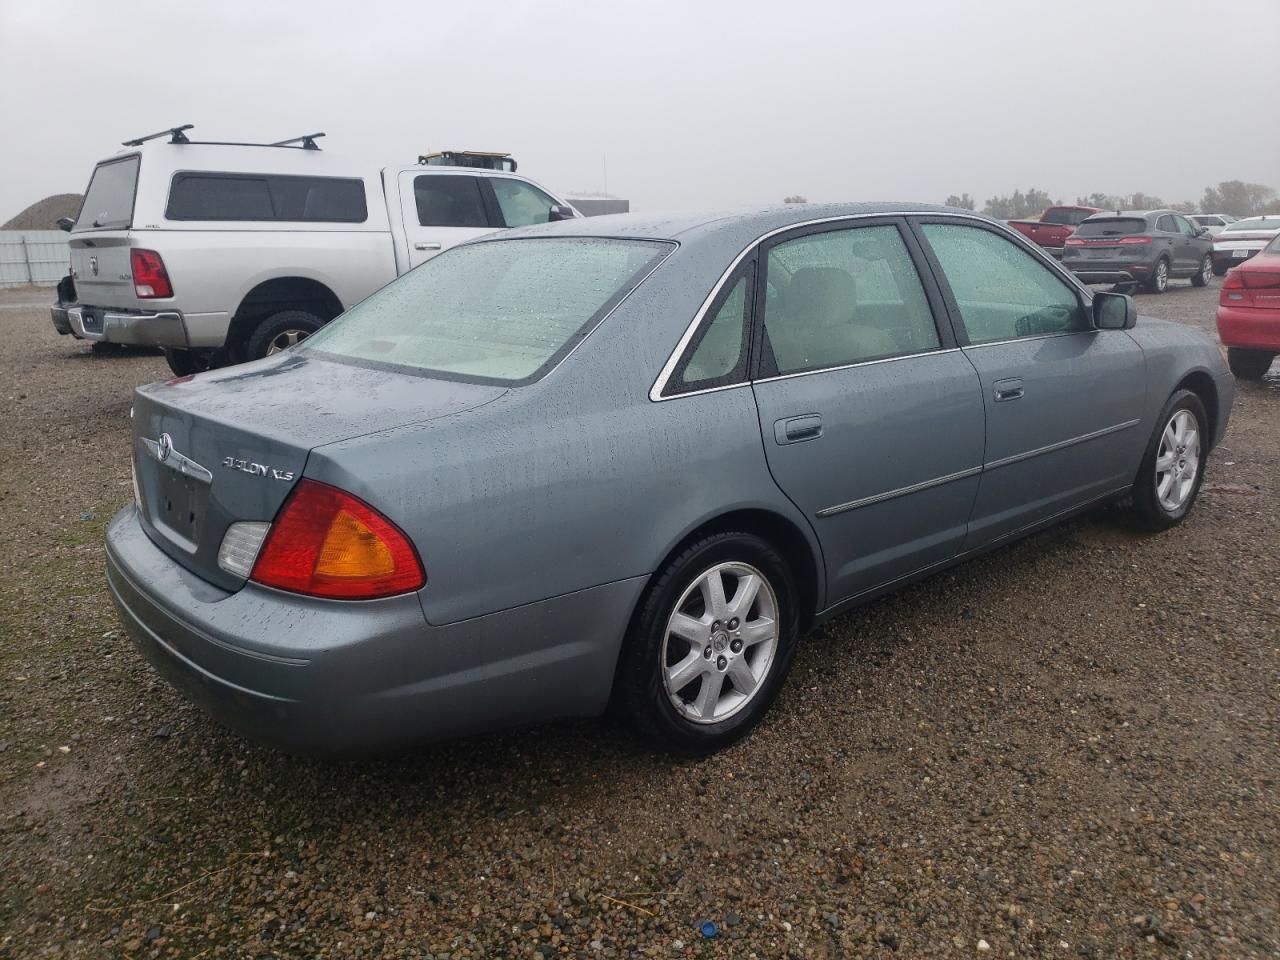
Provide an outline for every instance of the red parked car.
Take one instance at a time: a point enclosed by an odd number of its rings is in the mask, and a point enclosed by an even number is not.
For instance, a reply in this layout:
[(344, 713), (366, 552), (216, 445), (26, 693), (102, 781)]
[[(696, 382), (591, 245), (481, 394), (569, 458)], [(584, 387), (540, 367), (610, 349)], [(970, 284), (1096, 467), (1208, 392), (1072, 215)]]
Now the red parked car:
[(1091, 215), (1100, 212), (1098, 208), (1070, 205), (1048, 206), (1037, 220), (1010, 220), (1007, 224), (1040, 246), (1048, 253), (1058, 259), (1062, 259), (1065, 240), (1075, 232), (1076, 227)]
[(1265, 375), (1280, 350), (1280, 235), (1256, 255), (1228, 272), (1222, 284), (1216, 319), (1221, 341), (1228, 349), (1228, 362), (1233, 373), (1242, 379), (1259, 380)]

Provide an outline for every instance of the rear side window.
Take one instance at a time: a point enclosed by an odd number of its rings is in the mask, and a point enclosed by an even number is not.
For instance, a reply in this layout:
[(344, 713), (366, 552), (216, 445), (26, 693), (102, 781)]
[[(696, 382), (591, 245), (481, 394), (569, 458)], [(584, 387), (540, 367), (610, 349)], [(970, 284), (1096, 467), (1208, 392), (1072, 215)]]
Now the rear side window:
[(73, 230), (110, 229), (127, 228), (131, 225), (140, 157), (134, 156), (105, 162), (96, 166)]
[(748, 354), (747, 343), (749, 329), (748, 322), (754, 273), (749, 269), (723, 294), (710, 322), (703, 327), (677, 371), (673, 393), (716, 387), (738, 382), (744, 379)]
[(1146, 231), (1146, 221), (1142, 218), (1105, 217), (1101, 219), (1084, 221), (1076, 231), (1075, 236), (1082, 238), (1100, 238), (1141, 234)]
[(505, 178), (490, 178), (489, 182), (492, 187), (500, 210), (507, 227), (516, 227), (548, 222), (554, 201), (547, 194), (524, 182)]
[(470, 176), (446, 175), (421, 175), (414, 178), (414, 192), (419, 224), (423, 226), (456, 227), (486, 227), (490, 225), (485, 209), (478, 178)]
[(1040, 262), (1007, 239), (985, 229), (960, 225), (931, 223), (923, 225), (924, 232), (947, 278), (970, 343), (977, 344), (1011, 340), (1023, 337), (1089, 330), (1089, 321), (1078, 294)]
[(359, 179), (211, 173), (178, 173), (173, 177), (165, 218), (172, 220), (221, 221), (362, 222), (367, 219), (364, 183)]

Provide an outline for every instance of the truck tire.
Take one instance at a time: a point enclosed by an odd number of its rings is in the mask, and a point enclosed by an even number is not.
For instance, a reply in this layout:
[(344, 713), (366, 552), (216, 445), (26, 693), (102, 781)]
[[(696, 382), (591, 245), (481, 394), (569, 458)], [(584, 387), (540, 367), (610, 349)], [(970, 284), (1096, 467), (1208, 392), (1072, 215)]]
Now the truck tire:
[(245, 341), (243, 352), (245, 361), (253, 361), (273, 354), (305, 339), (324, 325), (324, 321), (317, 315), (303, 310), (285, 310), (266, 317), (256, 326)]
[(1161, 257), (1154, 266), (1151, 276), (1143, 285), (1143, 289), (1148, 293), (1161, 294), (1165, 292), (1168, 283), (1170, 267), (1168, 259)]
[(1228, 348), (1228, 364), (1233, 375), (1240, 379), (1255, 381), (1262, 379), (1269, 369), (1274, 358), (1274, 354), (1268, 351), (1234, 348)]
[(166, 361), (171, 371), (177, 376), (187, 376), (207, 371), (214, 366), (213, 362), (214, 352), (207, 350), (200, 350), (165, 348), (164, 352)]

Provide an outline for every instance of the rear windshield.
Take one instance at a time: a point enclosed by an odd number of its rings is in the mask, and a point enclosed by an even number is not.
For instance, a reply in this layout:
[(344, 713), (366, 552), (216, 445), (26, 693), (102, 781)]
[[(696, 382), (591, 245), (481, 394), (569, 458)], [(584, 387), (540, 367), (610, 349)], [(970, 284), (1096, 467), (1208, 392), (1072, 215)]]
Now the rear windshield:
[(1226, 226), (1223, 231), (1239, 232), (1255, 230), (1259, 231), (1280, 229), (1280, 217), (1262, 217), (1252, 219), (1240, 220)]
[(674, 247), (669, 243), (598, 238), (540, 238), (473, 243), (447, 250), (374, 294), (306, 340), (300, 349), (474, 382), (510, 384), (534, 381), (554, 365)]
[(129, 228), (131, 224), (140, 159), (137, 155), (100, 163), (94, 171), (74, 227), (76, 231), (96, 229), (112, 229)]
[(1110, 217), (1098, 220), (1089, 220), (1082, 223), (1077, 229), (1075, 235), (1084, 238), (1094, 237), (1123, 236), (1143, 233), (1147, 227), (1145, 219), (1137, 218)]
[(364, 182), (357, 178), (342, 178), (216, 173), (175, 173), (171, 186), (165, 217), (172, 220), (228, 221), (363, 222), (367, 217)]
[(1092, 215), (1092, 211), (1066, 208), (1050, 208), (1041, 218), (1041, 222), (1045, 223), (1063, 225), (1077, 225), (1087, 218)]

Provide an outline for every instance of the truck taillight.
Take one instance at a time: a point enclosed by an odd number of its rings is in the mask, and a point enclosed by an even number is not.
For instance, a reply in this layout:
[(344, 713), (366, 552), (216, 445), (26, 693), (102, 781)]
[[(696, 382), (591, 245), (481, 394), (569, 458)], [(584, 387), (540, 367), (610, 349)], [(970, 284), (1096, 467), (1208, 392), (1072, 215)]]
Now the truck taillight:
[(418, 590), (427, 580), (414, 546), (403, 532), (368, 504), (336, 487), (303, 478), (287, 499), (271, 527), (251, 569), (250, 580), (290, 592), (335, 599), (372, 599)]
[(130, 261), (136, 296), (140, 299), (168, 298), (173, 296), (173, 289), (161, 256), (155, 251), (135, 248), (131, 250)]

